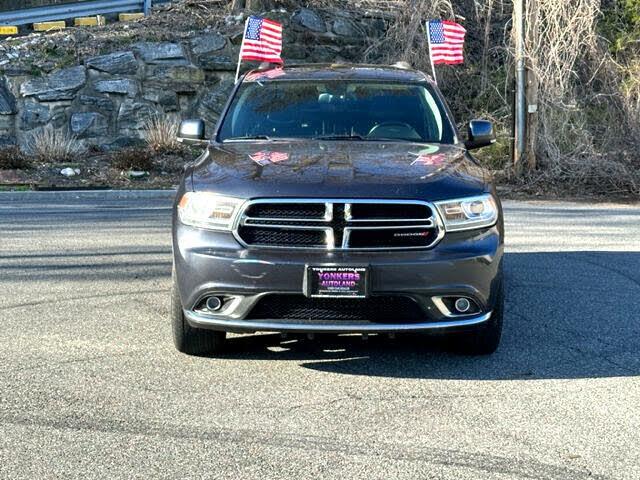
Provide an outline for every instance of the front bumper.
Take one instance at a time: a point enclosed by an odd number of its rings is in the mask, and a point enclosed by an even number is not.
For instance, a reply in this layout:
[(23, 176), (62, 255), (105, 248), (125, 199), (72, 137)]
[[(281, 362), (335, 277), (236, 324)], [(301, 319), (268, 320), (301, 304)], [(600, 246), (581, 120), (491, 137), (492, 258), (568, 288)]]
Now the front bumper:
[[(236, 332), (264, 331), (310, 333), (363, 333), (467, 330), (490, 321), (501, 279), (501, 263), (503, 252), (502, 233), (499, 226), (483, 230), (447, 234), (435, 248), (428, 250), (381, 252), (362, 252), (249, 249), (243, 248), (230, 233), (214, 232), (188, 227), (177, 222), (174, 231), (174, 249), (175, 273), (187, 322), (193, 327)], [(262, 298), (269, 295), (296, 294), (303, 295), (303, 281), (307, 265), (319, 266), (340, 265), (367, 265), (370, 269), (370, 294), (374, 296), (401, 296), (413, 299), (424, 312), (424, 319), (417, 322), (373, 322), (326, 319), (320, 322), (310, 322), (306, 319), (288, 318), (269, 318), (251, 319), (251, 311)], [(464, 296), (472, 299), (480, 309), (473, 314), (451, 317), (442, 312), (433, 299), (442, 296)], [(204, 312), (197, 309), (204, 298), (214, 295), (229, 299), (218, 313)]]
[(436, 322), (432, 322), (397, 324), (388, 324), (380, 323), (370, 324), (343, 322), (329, 322), (320, 324), (306, 324), (301, 320), (296, 321), (295, 319), (285, 322), (277, 320), (270, 321), (266, 320), (236, 320), (228, 318), (217, 318), (196, 313), (192, 311), (185, 311), (185, 316), (189, 324), (193, 327), (241, 333), (251, 333), (259, 331), (272, 332), (305, 333), (402, 333), (466, 329), (480, 325), (490, 321), (491, 313), (476, 315), (469, 318)]

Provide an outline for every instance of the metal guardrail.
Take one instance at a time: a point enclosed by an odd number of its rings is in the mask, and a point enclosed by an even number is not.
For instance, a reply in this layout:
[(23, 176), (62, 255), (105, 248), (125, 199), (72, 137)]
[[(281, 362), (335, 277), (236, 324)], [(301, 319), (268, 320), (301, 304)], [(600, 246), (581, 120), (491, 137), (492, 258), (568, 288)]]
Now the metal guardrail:
[[(91, 1), (81, 1), (76, 3), (52, 5), (25, 9), (0, 12), (0, 25), (22, 25), (34, 23), (52, 21), (78, 17), (101, 15), (134, 11), (137, 12), (144, 12), (147, 16), (150, 12), (152, 0), (93, 0)], [(162, 0), (153, 0), (156, 3), (163, 3)]]

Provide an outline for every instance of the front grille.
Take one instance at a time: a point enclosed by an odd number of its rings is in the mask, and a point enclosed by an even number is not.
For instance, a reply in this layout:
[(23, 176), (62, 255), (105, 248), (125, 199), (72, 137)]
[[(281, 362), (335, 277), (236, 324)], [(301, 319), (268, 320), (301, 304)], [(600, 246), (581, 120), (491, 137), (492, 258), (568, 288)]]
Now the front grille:
[(425, 321), (426, 315), (418, 304), (409, 297), (395, 296), (376, 296), (364, 299), (356, 299), (310, 298), (300, 295), (271, 294), (261, 298), (248, 315), (247, 320), (297, 320), (321, 322), (326, 321), (353, 321), (379, 323), (417, 323)]
[(258, 246), (282, 246), (293, 245), (310, 248), (322, 248), (326, 245), (325, 232), (316, 230), (299, 230), (279, 229), (265, 228), (245, 226), (240, 228), (238, 232), (247, 244)]
[(249, 202), (242, 213), (236, 231), (237, 238), (248, 247), (302, 248), (377, 250), (431, 248), (440, 240), (444, 231), (437, 214), (430, 204), (418, 201), (386, 200), (264, 199)]
[(292, 204), (256, 203), (250, 205), (245, 212), (245, 216), (266, 219), (270, 218), (277, 219), (323, 219), (326, 211), (326, 207), (324, 203)]
[(362, 203), (351, 205), (351, 217), (353, 220), (392, 219), (423, 219), (432, 217), (432, 212), (429, 206), (422, 204), (379, 204)]
[(437, 235), (435, 229), (419, 228), (401, 229), (393, 229), (365, 230), (355, 230), (350, 233), (349, 244), (352, 248), (358, 249), (363, 248), (409, 247), (419, 248), (432, 243)]

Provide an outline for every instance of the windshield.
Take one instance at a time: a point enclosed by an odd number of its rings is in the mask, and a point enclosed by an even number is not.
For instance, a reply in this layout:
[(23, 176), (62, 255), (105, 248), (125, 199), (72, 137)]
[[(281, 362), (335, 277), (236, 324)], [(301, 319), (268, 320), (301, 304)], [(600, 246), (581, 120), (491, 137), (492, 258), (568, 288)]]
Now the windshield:
[(384, 140), (407, 141), (430, 143), (455, 143), (453, 130), (438, 98), (428, 85), (399, 83), (339, 80), (319, 81), (281, 81), (244, 82), (237, 92), (219, 130), (218, 141), (235, 141), (279, 138), (341, 140), (347, 139), (377, 141)]

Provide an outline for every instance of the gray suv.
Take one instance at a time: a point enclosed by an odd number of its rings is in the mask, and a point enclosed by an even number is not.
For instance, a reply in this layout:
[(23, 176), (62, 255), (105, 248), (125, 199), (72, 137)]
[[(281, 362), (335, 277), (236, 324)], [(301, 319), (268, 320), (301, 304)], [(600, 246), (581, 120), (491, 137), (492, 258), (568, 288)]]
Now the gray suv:
[(177, 350), (196, 355), (215, 353), (223, 347), (226, 332), (359, 333), (387, 334), (405, 332), (447, 334), (454, 349), (467, 354), (491, 354), (499, 345), (503, 319), (503, 219), (501, 205), (489, 175), (468, 152), (495, 142), (492, 123), (477, 119), (470, 123), (466, 140), (462, 141), (439, 89), (425, 74), (402, 66), (344, 65), (309, 65), (289, 68), (268, 68), (251, 71), (237, 83), (210, 140), (206, 140), (203, 120), (183, 121), (179, 135), (182, 142), (206, 145), (205, 153), (188, 165), (175, 202), (173, 225), (174, 262), (171, 317)]

